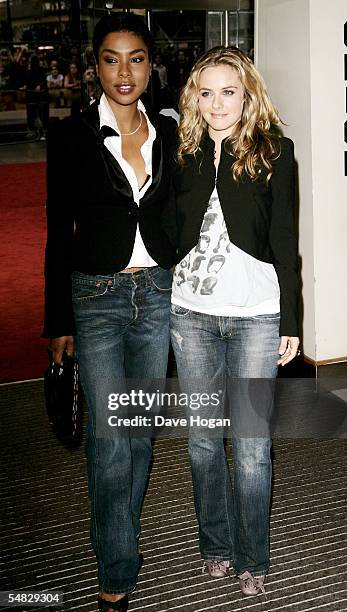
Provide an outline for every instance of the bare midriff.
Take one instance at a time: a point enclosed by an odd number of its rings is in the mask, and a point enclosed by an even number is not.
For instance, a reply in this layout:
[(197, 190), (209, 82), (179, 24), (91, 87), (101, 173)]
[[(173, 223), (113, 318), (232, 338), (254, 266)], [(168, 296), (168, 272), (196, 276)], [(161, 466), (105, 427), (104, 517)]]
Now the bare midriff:
[(145, 268), (137, 267), (129, 267), (131, 268), (127, 268), (121, 271), (121, 273), (132, 273), (140, 271), (144, 269)]

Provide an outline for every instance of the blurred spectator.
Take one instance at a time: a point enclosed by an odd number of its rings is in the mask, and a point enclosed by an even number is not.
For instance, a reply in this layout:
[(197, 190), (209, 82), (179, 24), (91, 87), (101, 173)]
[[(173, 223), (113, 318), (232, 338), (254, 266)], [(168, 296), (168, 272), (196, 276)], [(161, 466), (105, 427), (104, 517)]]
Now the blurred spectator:
[(155, 113), (158, 113), (162, 108), (160, 92), (161, 92), (161, 87), (159, 75), (157, 71), (153, 70), (148, 83), (147, 90), (142, 94), (141, 99), (146, 109)]
[(16, 89), (19, 90), (25, 85), (29, 66), (29, 56), (27, 51), (21, 50), (20, 54), (18, 54), (16, 60), (15, 83)]
[(81, 81), (77, 64), (74, 62), (70, 62), (68, 72), (64, 78), (64, 83), (66, 106), (71, 107), (71, 112), (76, 110), (77, 106), (79, 111), (80, 102), (81, 98)]
[(34, 133), (39, 138), (44, 140), (46, 131), (48, 126), (49, 114), (49, 104), (47, 84), (45, 71), (40, 65), (40, 60), (37, 54), (33, 54), (30, 60), (30, 68), (27, 73), (26, 83), (23, 88), (26, 92), (27, 123), (30, 137)]
[(57, 69), (59, 73), (59, 63), (58, 59), (52, 59), (50, 62), (50, 70), (52, 71), (53, 69)]
[(85, 49), (84, 54), (83, 61), (85, 69), (92, 67), (95, 69), (96, 64), (92, 46), (87, 46)]
[(68, 72), (64, 78), (64, 85), (65, 93), (66, 105), (71, 108), (71, 114), (74, 114), (80, 111), (81, 95), (81, 82), (79, 74), (78, 65), (74, 62), (69, 63), (69, 68)]
[(156, 53), (154, 57), (153, 68), (158, 72), (160, 80), (161, 85), (161, 89), (163, 89), (167, 88), (168, 84), (167, 73), (167, 68), (163, 65), (162, 61), (162, 57), (160, 53)]
[(159, 93), (160, 99), (160, 103), (159, 105), (161, 109), (169, 105), (168, 81), (167, 76), (167, 68), (163, 63), (161, 53), (157, 52), (154, 56), (153, 68), (157, 73), (159, 77), (160, 83), (160, 89)]
[(184, 50), (178, 50), (176, 53), (175, 58), (170, 67), (168, 76), (170, 85), (173, 89), (174, 96), (177, 101), (182, 89), (186, 83), (190, 70), (189, 64), (185, 54)]
[(10, 52), (6, 49), (1, 49), (0, 52), (0, 89), (8, 89), (9, 82), (10, 78), (10, 74), (9, 65), (11, 61)]
[(47, 54), (45, 50), (39, 49), (38, 48), (37, 53), (39, 60), (39, 64), (42, 69), (47, 73), (48, 69)]
[(57, 108), (65, 106), (64, 91), (63, 92), (64, 79), (63, 75), (59, 73), (58, 67), (56, 65), (57, 63), (54, 59), (51, 63), (51, 67), (53, 63), (53, 65), (50, 72), (46, 78), (49, 94), (50, 101), (54, 102), (54, 107)]
[(0, 50), (0, 87), (2, 91), (1, 100), (1, 105), (4, 110), (15, 110), (16, 94), (16, 67), (11, 53), (8, 49), (4, 48)]
[(93, 67), (88, 67), (85, 71), (83, 77), (83, 85), (84, 83), (83, 92), (83, 109), (87, 108), (93, 103), (97, 96), (96, 74)]
[(76, 64), (77, 67), (79, 67), (80, 63), (80, 53), (77, 47), (76, 46), (72, 46), (70, 50), (70, 64), (72, 63)]
[(55, 67), (52, 67), (50, 72), (46, 77), (48, 89), (58, 89), (63, 87), (64, 83), (64, 79), (63, 75), (59, 73), (58, 68), (54, 66)]
[(15, 110), (18, 96), (17, 95), (18, 90), (25, 85), (26, 79), (28, 60), (27, 50), (21, 48), (16, 48), (13, 55), (12, 54), (9, 49), (0, 49), (0, 88), (3, 92), (1, 96), (1, 106), (2, 110)]
[(78, 67), (76, 63), (72, 61), (69, 65), (69, 68), (67, 73), (64, 79), (64, 86), (66, 89), (73, 90), (80, 89), (81, 85), (81, 84)]

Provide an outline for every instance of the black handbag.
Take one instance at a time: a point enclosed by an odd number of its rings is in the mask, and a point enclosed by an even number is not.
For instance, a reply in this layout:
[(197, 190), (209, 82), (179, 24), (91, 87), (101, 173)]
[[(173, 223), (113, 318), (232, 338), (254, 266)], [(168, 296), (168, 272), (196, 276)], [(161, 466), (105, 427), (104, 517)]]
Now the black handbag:
[(53, 431), (59, 440), (66, 446), (70, 448), (75, 448), (79, 447), (82, 441), (83, 423), (83, 398), (79, 378), (78, 362), (73, 358), (64, 353), (62, 365), (51, 362), (44, 374), (44, 385), (46, 408), (49, 421)]

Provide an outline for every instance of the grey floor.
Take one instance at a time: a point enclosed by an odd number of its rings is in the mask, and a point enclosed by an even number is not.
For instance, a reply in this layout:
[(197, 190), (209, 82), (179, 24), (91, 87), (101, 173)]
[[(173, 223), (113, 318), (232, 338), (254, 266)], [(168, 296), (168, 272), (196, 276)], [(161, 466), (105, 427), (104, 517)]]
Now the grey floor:
[(46, 161), (46, 142), (24, 142), (19, 144), (5, 145), (0, 145), (0, 164), (30, 163), (35, 162), (41, 162)]
[[(46, 161), (46, 143), (43, 141), (38, 141), (28, 133), (26, 122), (26, 112), (24, 109), (15, 111), (4, 111), (0, 112), (0, 164), (39, 162)], [(50, 118), (60, 118), (70, 115), (69, 109), (50, 109)]]
[[(141, 545), (145, 560), (136, 591), (131, 598), (130, 612), (206, 611), (235, 612), (243, 610), (304, 612), (322, 610), (334, 612), (347, 610), (346, 573), (346, 441), (342, 439), (314, 440), (276, 439), (274, 443), (274, 489), (271, 519), (271, 572), (267, 581), (267, 594), (252, 598), (241, 598), (235, 578), (212, 580), (201, 573), (201, 561), (197, 544), (197, 535), (186, 443), (182, 440), (159, 440), (155, 447), (153, 469), (143, 514), (143, 529)], [(1, 430), (1, 575), (0, 589), (54, 590), (64, 592), (64, 610), (96, 611), (95, 598), (97, 590), (96, 564), (90, 547), (88, 528), (89, 512), (83, 451), (67, 451), (54, 437), (48, 426), (43, 402), (42, 381), (4, 385), (0, 387), (2, 423)]]

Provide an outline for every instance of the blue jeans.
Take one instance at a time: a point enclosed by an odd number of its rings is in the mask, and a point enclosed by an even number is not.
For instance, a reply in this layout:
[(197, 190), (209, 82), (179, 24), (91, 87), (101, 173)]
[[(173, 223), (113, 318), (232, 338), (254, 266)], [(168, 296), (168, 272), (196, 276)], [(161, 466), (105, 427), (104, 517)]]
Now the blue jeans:
[(110, 276), (91, 276), (76, 272), (72, 274), (72, 293), (76, 328), (75, 347), (80, 369), (81, 382), (88, 406), (89, 416), (86, 445), (89, 491), (91, 502), (91, 541), (97, 557), (100, 590), (112, 594), (131, 592), (135, 587), (140, 563), (137, 548), (140, 531), (140, 514), (147, 482), (152, 450), (150, 438), (132, 438), (116, 431), (111, 439), (98, 437), (96, 431), (96, 421), (107, 405), (109, 393), (114, 393), (123, 384), (125, 389), (127, 379), (164, 379), (166, 375), (169, 341), (169, 319), (172, 272), (155, 267), (134, 273), (120, 273)]
[[(231, 486), (222, 433), (219, 438), (197, 430), (190, 433), (189, 446), (195, 505), (199, 528), (200, 551), (204, 559), (232, 560), (237, 574), (247, 570), (254, 575), (265, 575), (269, 568), (269, 512), (271, 492), (271, 440), (269, 424), (272, 412), (273, 394), (270, 389), (249, 401), (243, 395), (243, 384), (252, 385), (253, 379), (271, 387), (272, 382), (262, 380), (276, 378), (279, 342), (279, 314), (263, 315), (251, 317), (226, 317), (203, 314), (172, 304), (171, 309), (171, 336), (182, 391), (189, 393), (198, 379), (202, 391), (209, 392), (223, 388), (223, 402), (227, 394), (232, 420), (233, 482)], [(260, 416), (261, 433), (248, 433), (244, 426)], [(211, 406), (203, 409), (202, 417), (206, 417), (212, 410)]]

